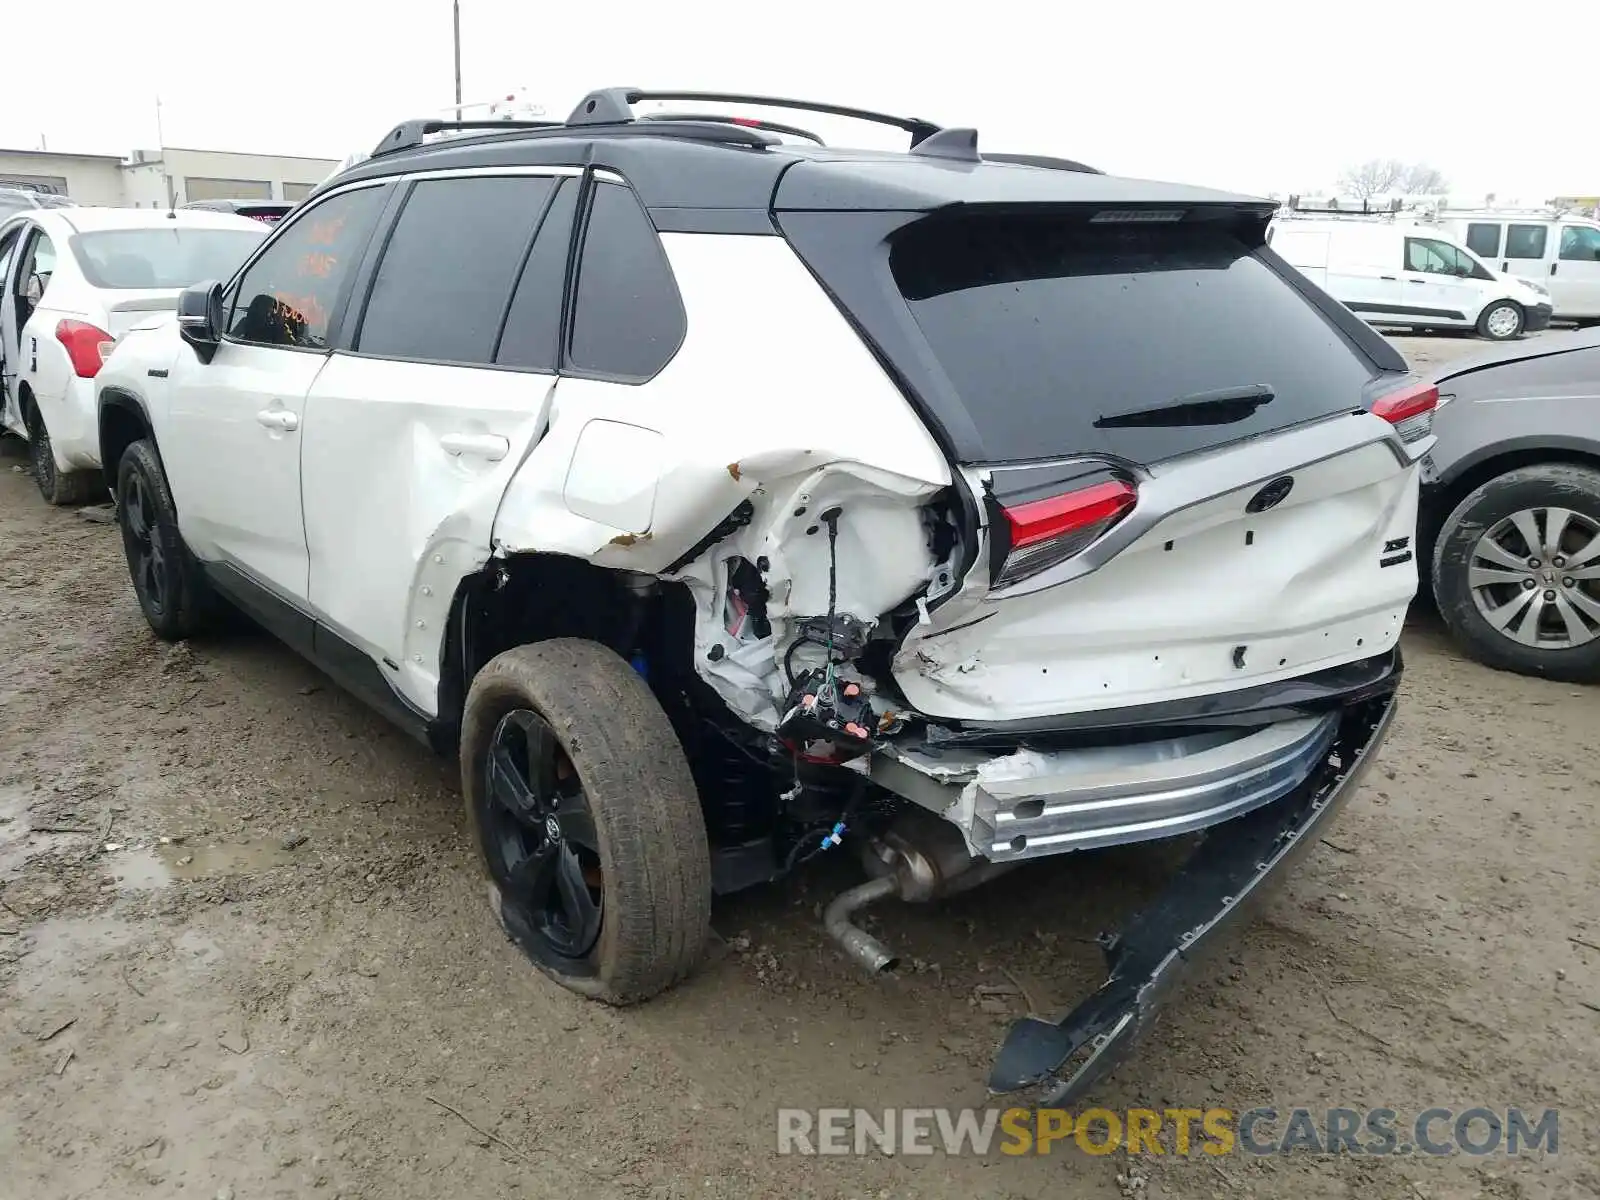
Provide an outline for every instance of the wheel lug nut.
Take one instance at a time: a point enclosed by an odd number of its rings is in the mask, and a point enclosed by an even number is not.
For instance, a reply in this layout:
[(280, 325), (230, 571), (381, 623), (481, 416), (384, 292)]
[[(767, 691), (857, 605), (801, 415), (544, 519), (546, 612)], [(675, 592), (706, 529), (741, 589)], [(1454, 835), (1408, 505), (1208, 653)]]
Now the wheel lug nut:
[(1548, 602), (1553, 602), (1556, 598), (1556, 592), (1553, 590), (1546, 590), (1544, 594), (1544, 599)]
[(1574, 579), (1570, 577), (1564, 577), (1562, 580), (1563, 587), (1570, 588), (1574, 586)]
[(1557, 556), (1553, 558), (1552, 562), (1555, 567), (1560, 568), (1565, 566), (1566, 562), (1565, 558), (1562, 556)]
[(1541, 565), (1540, 559), (1534, 558), (1530, 558), (1528, 561), (1528, 566), (1533, 569), (1538, 569)]
[(1530, 590), (1536, 586), (1534, 579), (1524, 579), (1522, 587), (1523, 586), (1525, 590)]

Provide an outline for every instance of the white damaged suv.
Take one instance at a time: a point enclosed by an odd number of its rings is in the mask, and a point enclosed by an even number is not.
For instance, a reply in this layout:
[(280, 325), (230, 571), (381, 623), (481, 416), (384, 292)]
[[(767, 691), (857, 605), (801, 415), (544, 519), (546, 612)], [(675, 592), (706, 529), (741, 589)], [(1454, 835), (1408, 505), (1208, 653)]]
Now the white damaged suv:
[[(816, 854), (859, 849), (869, 877), (829, 906), (824, 922), (847, 952), (875, 970), (896, 957), (850, 920), (864, 902), (942, 896), (1044, 855), (1190, 834), (1195, 846), (1166, 893), (1107, 941), (1107, 984), (1061, 1019), (1017, 1022), (990, 1085), (1076, 1096), (1135, 1034), (1187, 955), (1308, 841), (1348, 795), (1390, 725), (1400, 673), (1398, 633), (1417, 582), (1411, 538), (1435, 392), (1409, 378), (1397, 353), (1264, 245), (1272, 203), (1188, 187), (1114, 178), (1067, 160), (979, 153), (975, 131), (796, 100), (608, 89), (590, 95), (565, 123), (408, 122), (299, 206), (230, 280), (186, 292), (175, 324), (154, 322), (125, 336), (98, 377), (100, 439), (139, 603), (160, 637), (189, 637), (225, 603), (247, 614), (441, 751), (459, 750), (466, 804), (506, 930), (542, 970), (572, 990), (617, 1004), (650, 997), (691, 971), (707, 938), (711, 895), (771, 881)], [(792, 124), (703, 112), (632, 114), (641, 99), (810, 111), (888, 123), (911, 135), (908, 153), (829, 149)]]

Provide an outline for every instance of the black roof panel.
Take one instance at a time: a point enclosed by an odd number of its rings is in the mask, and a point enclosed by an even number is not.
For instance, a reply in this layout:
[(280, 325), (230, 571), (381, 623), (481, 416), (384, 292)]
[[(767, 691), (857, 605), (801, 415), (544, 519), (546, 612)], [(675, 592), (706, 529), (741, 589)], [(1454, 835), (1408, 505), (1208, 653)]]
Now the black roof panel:
[(326, 185), (414, 172), (536, 165), (611, 168), (627, 179), (648, 209), (827, 211), (929, 211), (951, 205), (982, 203), (1216, 204), (1261, 206), (1268, 215), (1274, 206), (1257, 198), (1206, 189), (1017, 162), (965, 162), (893, 152), (782, 144), (759, 148), (688, 137), (665, 122), (641, 121), (624, 125), (515, 130), (447, 138), (369, 159), (347, 170)]

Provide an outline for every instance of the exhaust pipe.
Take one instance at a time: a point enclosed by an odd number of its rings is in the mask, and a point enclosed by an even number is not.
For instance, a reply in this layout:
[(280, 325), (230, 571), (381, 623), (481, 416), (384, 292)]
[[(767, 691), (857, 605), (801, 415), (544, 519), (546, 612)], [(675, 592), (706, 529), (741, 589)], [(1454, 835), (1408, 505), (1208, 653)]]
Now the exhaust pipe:
[(898, 889), (895, 878), (891, 874), (865, 882), (842, 893), (831, 902), (824, 911), (823, 922), (826, 932), (837, 941), (847, 954), (875, 974), (892, 970), (898, 962), (897, 957), (878, 941), (850, 920), (856, 911), (873, 902), (895, 894)]
[(839, 895), (823, 912), (824, 929), (854, 959), (876, 975), (895, 967), (898, 957), (877, 940), (850, 921), (861, 907), (892, 895), (909, 902), (924, 902), (965, 891), (1015, 868), (1016, 862), (995, 863), (971, 855), (959, 831), (953, 825), (929, 814), (907, 812), (882, 837), (864, 846), (864, 865), (875, 877)]

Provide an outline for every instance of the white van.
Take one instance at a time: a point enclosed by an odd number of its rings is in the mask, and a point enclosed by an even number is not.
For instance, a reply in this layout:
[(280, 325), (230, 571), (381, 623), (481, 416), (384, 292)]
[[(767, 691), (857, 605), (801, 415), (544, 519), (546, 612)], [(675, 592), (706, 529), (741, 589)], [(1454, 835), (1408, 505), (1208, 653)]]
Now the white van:
[(1386, 219), (1285, 217), (1274, 219), (1267, 235), (1273, 251), (1370, 324), (1419, 328), (1471, 328), (1490, 340), (1503, 341), (1548, 327), (1552, 312), (1550, 297), (1538, 284), (1497, 272), (1440, 229)]
[(1549, 291), (1555, 318), (1587, 324), (1600, 323), (1600, 222), (1581, 216), (1545, 210), (1444, 209), (1433, 219), (1435, 224), (1465, 244), (1481, 258), (1500, 271), (1538, 281)]

